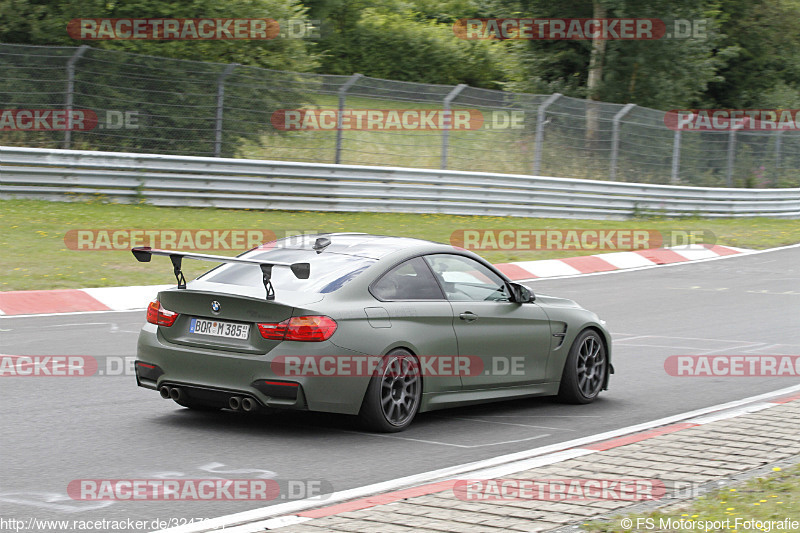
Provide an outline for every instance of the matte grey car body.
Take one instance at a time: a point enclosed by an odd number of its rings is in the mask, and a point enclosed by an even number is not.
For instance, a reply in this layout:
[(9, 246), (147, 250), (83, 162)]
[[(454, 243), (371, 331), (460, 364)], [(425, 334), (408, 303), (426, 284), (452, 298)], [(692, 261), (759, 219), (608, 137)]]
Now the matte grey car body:
[[(417, 412), (529, 396), (557, 395), (571, 403), (589, 403), (608, 386), (612, 340), (598, 316), (567, 299), (531, 294), (526, 287), (514, 283), (478, 255), (452, 246), (416, 239), (358, 234), (326, 234), (280, 240), (243, 254), (240, 258), (311, 265), (309, 279), (299, 279), (286, 269), (275, 268), (269, 281), (274, 285), (274, 300), (266, 300), (262, 271), (248, 264), (226, 264), (213, 269), (185, 286), (160, 292), (153, 313), (162, 309), (170, 326), (146, 323), (139, 336), (136, 367), (138, 385), (156, 390), (184, 406), (201, 409), (229, 408), (249, 410), (270, 407), (360, 415), (373, 430), (396, 431), (406, 428)], [(298, 317), (322, 317), (334, 332), (327, 339), (311, 341), (267, 338), (260, 332), (307, 320)], [(373, 361), (372, 372), (349, 368), (335, 372), (288, 372), (285, 364), (296, 356), (309, 360)], [(237, 326), (246, 339), (198, 333), (202, 320), (219, 322), (237, 335)], [(448, 360), (471, 363), (471, 370), (459, 372), (447, 366), (426, 365), (432, 358), (439, 364)]]

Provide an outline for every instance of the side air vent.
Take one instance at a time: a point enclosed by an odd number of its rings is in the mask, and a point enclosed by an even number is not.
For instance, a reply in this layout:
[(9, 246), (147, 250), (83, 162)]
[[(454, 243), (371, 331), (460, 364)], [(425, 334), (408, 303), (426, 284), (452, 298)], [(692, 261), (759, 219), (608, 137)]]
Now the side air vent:
[(553, 323), (552, 325), (553, 337), (557, 338), (557, 343), (555, 348), (559, 348), (563, 343), (566, 335), (567, 329), (567, 323)]

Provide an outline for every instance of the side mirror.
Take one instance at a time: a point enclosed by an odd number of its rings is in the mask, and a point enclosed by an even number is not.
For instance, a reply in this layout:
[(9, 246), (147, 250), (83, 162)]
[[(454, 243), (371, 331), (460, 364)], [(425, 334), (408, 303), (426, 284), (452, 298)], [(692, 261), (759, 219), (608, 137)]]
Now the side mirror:
[(527, 303), (535, 301), (535, 297), (533, 293), (528, 288), (523, 285), (516, 283), (511, 283), (510, 286), (512, 293), (512, 301), (516, 303)]

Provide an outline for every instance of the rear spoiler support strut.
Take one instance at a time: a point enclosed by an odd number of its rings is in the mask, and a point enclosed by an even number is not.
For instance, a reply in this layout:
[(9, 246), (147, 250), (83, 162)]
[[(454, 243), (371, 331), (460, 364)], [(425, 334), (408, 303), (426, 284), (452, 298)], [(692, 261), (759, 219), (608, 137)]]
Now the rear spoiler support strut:
[(262, 273), (263, 281), (266, 291), (266, 300), (275, 300), (275, 295), (273, 286), (271, 282), (272, 269), (272, 265), (262, 263), (260, 266)]
[(182, 272), (182, 256), (174, 254), (169, 256), (173, 265), (174, 274), (176, 278), (178, 285), (179, 289), (186, 289), (186, 281), (184, 276)]

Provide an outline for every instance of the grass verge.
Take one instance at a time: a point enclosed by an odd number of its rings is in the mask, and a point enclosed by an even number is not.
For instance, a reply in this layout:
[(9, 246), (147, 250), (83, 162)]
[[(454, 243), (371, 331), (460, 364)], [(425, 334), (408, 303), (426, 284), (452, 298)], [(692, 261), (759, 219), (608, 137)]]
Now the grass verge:
[[(98, 201), (75, 203), (28, 200), (2, 200), (0, 204), (0, 268), (4, 274), (0, 281), (0, 291), (161, 284), (174, 283), (171, 267), (167, 258), (155, 258), (152, 264), (137, 263), (127, 249), (96, 251), (70, 249), (64, 241), (68, 230), (99, 229), (253, 229), (270, 230), (279, 236), (289, 233), (350, 231), (413, 237), (448, 243), (454, 231), (466, 229), (504, 229), (525, 230), (548, 229), (644, 229), (660, 231), (693, 230), (712, 231), (718, 244), (747, 248), (762, 249), (800, 242), (800, 226), (796, 221), (775, 219), (750, 219), (724, 220), (655, 218), (612, 221), (468, 216), (425, 214), (303, 212), (167, 207), (105, 203)], [(512, 251), (480, 252), (493, 263), (557, 258), (599, 253), (595, 250), (564, 250)], [(188, 280), (211, 268), (211, 263), (187, 261), (184, 268)], [(207, 254), (237, 255), (242, 250), (206, 250)]]
[[(788, 469), (775, 468), (771, 476), (752, 479), (744, 483), (726, 487), (710, 493), (684, 505), (673, 506), (668, 510), (657, 510), (644, 514), (634, 514), (605, 521), (594, 521), (583, 525), (583, 531), (597, 533), (646, 532), (673, 533), (684, 533), (688, 531), (738, 533), (752, 532), (769, 533), (780, 533), (800, 530), (800, 464)], [(794, 525), (785, 521), (795, 521)]]

